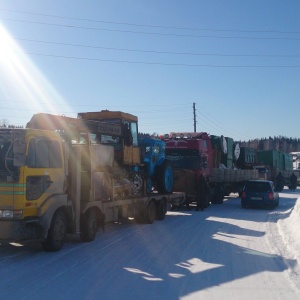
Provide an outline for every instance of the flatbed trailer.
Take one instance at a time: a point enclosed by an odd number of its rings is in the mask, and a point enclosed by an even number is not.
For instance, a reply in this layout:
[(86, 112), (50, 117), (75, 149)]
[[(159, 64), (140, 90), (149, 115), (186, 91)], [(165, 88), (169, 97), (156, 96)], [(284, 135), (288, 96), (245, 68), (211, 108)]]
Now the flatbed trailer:
[(231, 193), (238, 193), (240, 194), (244, 185), (246, 181), (251, 180), (255, 180), (260, 179), (259, 176), (259, 171), (257, 170), (251, 170), (231, 169), (227, 169), (213, 168), (212, 171), (212, 175), (213, 176), (209, 177), (209, 182), (211, 186), (220, 186), (224, 191), (224, 195), (228, 195)]
[(169, 194), (154, 193), (146, 194), (146, 185), (138, 195), (131, 177), (137, 175), (137, 185), (142, 175), (135, 172), (129, 174), (115, 164), (113, 147), (109, 145), (91, 144), (87, 133), (82, 127), (71, 127), (70, 135), (64, 137), (61, 132), (31, 128), (21, 129), (0, 129), (0, 243), (35, 241), (40, 241), (45, 251), (58, 251), (63, 247), (68, 234), (79, 234), (82, 242), (90, 242), (94, 240), (99, 226), (104, 226), (108, 222), (116, 221), (121, 218), (134, 217), (138, 222), (151, 224), (156, 220), (164, 220), (169, 202), (185, 197), (183, 193)]

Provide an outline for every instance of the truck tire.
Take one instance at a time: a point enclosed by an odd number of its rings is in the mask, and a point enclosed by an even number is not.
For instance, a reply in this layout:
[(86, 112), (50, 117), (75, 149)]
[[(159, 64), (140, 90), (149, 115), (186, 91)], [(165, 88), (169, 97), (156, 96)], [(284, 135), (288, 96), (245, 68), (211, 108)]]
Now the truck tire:
[(137, 172), (135, 172), (131, 174), (132, 187), (133, 195), (139, 195), (143, 194), (143, 178), (141, 174)]
[(154, 201), (152, 200), (148, 203), (147, 210), (147, 211), (145, 220), (147, 224), (152, 224), (156, 219), (156, 205)]
[(160, 193), (172, 193), (173, 189), (174, 178), (173, 169), (170, 162), (165, 160), (163, 164), (161, 166), (157, 167), (156, 174), (157, 187), (157, 191)]
[(163, 199), (157, 203), (157, 210), (156, 214), (157, 216), (157, 220), (164, 220), (167, 210), (167, 205), (165, 200)]
[(67, 221), (65, 213), (61, 210), (57, 210), (59, 211), (56, 211), (52, 219), (51, 223), (50, 228), (48, 231), (47, 239), (41, 243), (44, 250), (50, 252), (55, 252), (61, 250), (64, 245), (66, 241), (67, 231)]
[(82, 215), (80, 227), (81, 227), (80, 237), (83, 242), (90, 242), (94, 240), (96, 236), (97, 232), (98, 226), (97, 216), (95, 210), (92, 209)]

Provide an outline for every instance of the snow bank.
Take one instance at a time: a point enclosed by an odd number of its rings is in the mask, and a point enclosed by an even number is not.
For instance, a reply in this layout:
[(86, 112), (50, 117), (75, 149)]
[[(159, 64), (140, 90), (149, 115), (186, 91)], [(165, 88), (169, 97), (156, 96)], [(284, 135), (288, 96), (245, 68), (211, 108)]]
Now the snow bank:
[(280, 219), (278, 222), (278, 228), (283, 240), (285, 245), (288, 249), (298, 261), (299, 265), (300, 263), (300, 198), (298, 198), (294, 207), (291, 212), (290, 216), (288, 218)]

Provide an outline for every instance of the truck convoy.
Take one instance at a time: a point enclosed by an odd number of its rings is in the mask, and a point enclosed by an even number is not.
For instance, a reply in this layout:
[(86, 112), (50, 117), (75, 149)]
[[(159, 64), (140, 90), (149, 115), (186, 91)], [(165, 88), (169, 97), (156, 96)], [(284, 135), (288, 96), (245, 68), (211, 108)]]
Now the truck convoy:
[[(81, 119), (47, 114), (35, 114), (24, 129), (0, 128), (0, 242), (40, 241), (45, 251), (58, 251), (63, 247), (68, 233), (79, 234), (82, 241), (87, 242), (94, 240), (99, 225), (125, 217), (134, 217), (140, 222), (152, 223), (156, 220), (164, 220), (168, 203), (184, 197), (184, 193), (172, 193), (173, 181), (173, 173), (164, 156), (165, 146), (164, 142), (156, 143), (144, 140), (145, 150), (141, 148), (138, 142), (138, 122), (135, 116), (121, 112), (112, 112), (105, 111), (96, 113), (80, 113)], [(159, 192), (152, 192), (154, 186)]]
[[(224, 196), (234, 193), (241, 193), (244, 185), (247, 180), (256, 179), (268, 179), (276, 181), (276, 176), (280, 170), (287, 181), (292, 171), (292, 165), (289, 160), (289, 156), (285, 154), (280, 153), (276, 156), (271, 153), (240, 147), (239, 143), (228, 137), (209, 135), (205, 132), (183, 132), (181, 133), (172, 133), (164, 136), (163, 138), (166, 143), (166, 150), (167, 158), (171, 161), (174, 171), (174, 191), (180, 191), (186, 194), (185, 200), (187, 204), (196, 201), (197, 191), (199, 188), (199, 179), (201, 175), (205, 176), (208, 187), (205, 202), (206, 207), (211, 203), (223, 203)], [(185, 203), (176, 202), (172, 203), (174, 207), (183, 205)], [(279, 164), (279, 161), (284, 161), (284, 163)], [(278, 160), (274, 159), (278, 156)]]
[(105, 111), (78, 113), (77, 118), (72, 118), (47, 114), (35, 114), (24, 129), (4, 128), (0, 129), (0, 243), (11, 242), (40, 241), (45, 251), (59, 251), (65, 243), (67, 234), (79, 234), (82, 241), (89, 242), (94, 240), (99, 226), (123, 217), (133, 217), (139, 222), (152, 224), (155, 220), (164, 220), (168, 203), (175, 207), (187, 203), (194, 202), (199, 194), (199, 178), (203, 175), (206, 180), (208, 192), (205, 196), (205, 207), (212, 203), (222, 203), (225, 195), (234, 192), (240, 192), (246, 180), (262, 178), (274, 180), (280, 169), (287, 179), (292, 171), (292, 162), (287, 155), (282, 155), (274, 152), (266, 153), (245, 149), (228, 137), (209, 135), (205, 132), (191, 133), (173, 133), (160, 140), (147, 137), (139, 138), (137, 117), (128, 113), (103, 110)]

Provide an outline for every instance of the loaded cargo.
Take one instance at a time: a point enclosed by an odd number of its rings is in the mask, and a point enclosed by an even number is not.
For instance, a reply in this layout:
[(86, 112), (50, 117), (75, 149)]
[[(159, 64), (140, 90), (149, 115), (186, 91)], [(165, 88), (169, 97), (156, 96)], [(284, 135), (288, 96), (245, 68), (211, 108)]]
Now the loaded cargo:
[[(79, 234), (82, 241), (89, 242), (94, 240), (99, 226), (104, 226), (105, 222), (115, 221), (122, 217), (134, 217), (138, 222), (149, 223), (164, 219), (168, 204), (173, 201), (182, 201), (184, 193), (173, 193), (173, 172), (165, 161), (164, 151), (165, 147), (163, 142), (156, 143), (155, 148), (148, 144), (147, 155), (138, 144), (137, 118), (133, 115), (105, 111), (105, 116), (114, 116), (114, 122), (101, 122), (94, 120), (86, 120), (46, 114), (38, 114), (33, 116), (26, 129), (0, 129), (0, 146), (1, 150), (0, 161), (0, 243), (13, 242), (40, 241), (45, 251), (56, 251), (62, 248), (66, 240), (67, 234)], [(156, 178), (156, 166), (165, 176)], [(147, 189), (147, 183), (154, 187), (151, 190)], [(154, 166), (149, 167), (152, 162), (157, 162)], [(97, 116), (103, 116), (100, 111)]]

